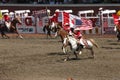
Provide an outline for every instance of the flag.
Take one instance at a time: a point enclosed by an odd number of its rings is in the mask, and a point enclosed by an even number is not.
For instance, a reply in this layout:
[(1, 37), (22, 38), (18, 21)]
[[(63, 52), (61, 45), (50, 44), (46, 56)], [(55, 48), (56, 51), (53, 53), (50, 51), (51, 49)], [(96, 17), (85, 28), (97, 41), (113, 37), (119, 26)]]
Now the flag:
[[(69, 25), (69, 28), (74, 28), (79, 27), (81, 31), (82, 30), (87, 30), (92, 29), (92, 21), (88, 19), (83, 18), (82, 20), (80, 17), (79, 17), (75, 15), (65, 12), (57, 12), (57, 15), (55, 12), (55, 14), (51, 19), (51, 20), (59, 22), (62, 21), (63, 28), (65, 28), (67, 23), (67, 25)], [(66, 27), (68, 28), (68, 26)]]
[(114, 24), (118, 24), (119, 22), (119, 16), (115, 14), (112, 15), (114, 19)]
[(58, 12), (58, 22), (62, 22), (63, 17), (61, 16), (63, 15), (62, 12)]
[(69, 17), (70, 19), (69, 13), (63, 12), (63, 22), (62, 22), (64, 27), (65, 24), (69, 24), (70, 26), (69, 21)]
[(1, 10), (0, 11), (0, 20), (2, 20), (3, 16)]
[(71, 14), (70, 13), (70, 18), (69, 19), (70, 23), (70, 27), (75, 28), (76, 26), (80, 26), (82, 23), (81, 18), (75, 15)]
[(82, 23), (83, 22), (79, 19), (75, 19), (75, 25), (81, 25)]
[(79, 28), (81, 30), (88, 30), (93, 29), (92, 22), (90, 19), (82, 18), (81, 17), (82, 24), (79, 26), (76, 27)]
[(82, 23), (81, 19), (79, 19), (81, 18), (77, 16), (69, 13), (63, 12), (63, 25), (67, 23), (70, 25), (70, 28), (74, 28), (79, 25), (79, 27)]

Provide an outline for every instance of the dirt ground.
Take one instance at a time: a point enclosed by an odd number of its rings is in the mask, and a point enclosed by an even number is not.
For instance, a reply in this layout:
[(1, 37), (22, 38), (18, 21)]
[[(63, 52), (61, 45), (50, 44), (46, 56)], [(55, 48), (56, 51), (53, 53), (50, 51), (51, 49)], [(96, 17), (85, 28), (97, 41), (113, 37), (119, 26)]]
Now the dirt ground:
[(96, 54), (95, 59), (90, 59), (89, 56), (91, 56), (90, 52), (87, 50), (83, 50), (83, 54), (78, 56), (80, 59), (79, 60), (75, 60), (72, 58), (76, 57), (72, 54), (71, 55), (71, 60), (66, 62), (63, 61), (64, 57), (65, 59), (65, 55), (62, 51), (61, 47), (62, 45), (60, 41), (60, 38), (52, 39), (46, 39), (46, 36), (37, 34), (38, 35), (30, 35), (24, 34), (24, 39), (19, 39), (17, 38), (13, 35), (10, 36), (13, 38), (7, 39), (0, 39), (0, 80), (66, 80), (71, 77), (75, 80), (120, 80), (120, 42), (117, 42), (116, 36), (112, 35), (87, 35), (91, 38), (95, 39), (99, 46), (99, 48), (95, 48), (94, 46), (95, 56)]

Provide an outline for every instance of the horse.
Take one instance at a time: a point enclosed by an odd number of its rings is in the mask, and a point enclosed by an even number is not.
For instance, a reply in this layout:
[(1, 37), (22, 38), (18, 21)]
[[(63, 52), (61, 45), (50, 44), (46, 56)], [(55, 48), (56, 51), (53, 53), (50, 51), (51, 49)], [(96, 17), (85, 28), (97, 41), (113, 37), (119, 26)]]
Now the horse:
[[(67, 58), (63, 61), (65, 61), (69, 60), (69, 54), (67, 50), (68, 45), (69, 46), (71, 50), (74, 54), (76, 58), (77, 60), (78, 58), (78, 54), (82, 54), (82, 49), (89, 49), (91, 52), (93, 59), (95, 55), (94, 56), (93, 46), (96, 46), (98, 49), (98, 44), (92, 39), (82, 39), (82, 42), (81, 40), (78, 46), (78, 42), (77, 39), (72, 35), (68, 35), (70, 34), (66, 31), (58, 24), (57, 27), (54, 27), (55, 30), (53, 30), (57, 32), (55, 33), (58, 34), (54, 36), (60, 36), (61, 39), (63, 44), (62, 49), (65, 54), (67, 54)], [(85, 46), (82, 45), (83, 43), (84, 45)], [(87, 43), (87, 47), (86, 45)]]
[(120, 39), (120, 25), (118, 24), (119, 25), (115, 25), (114, 30), (116, 33), (117, 39), (119, 40), (117, 40), (119, 43)]
[[(96, 40), (90, 39), (86, 39), (87, 45), (88, 46), (83, 45), (85, 46), (81, 45), (82, 44), (84, 43), (85, 44), (83, 39), (83, 43), (78, 43), (78, 41), (72, 36), (66, 36), (68, 37), (64, 38), (64, 43), (62, 44), (64, 44), (63, 48), (66, 48), (66, 45), (68, 45), (68, 41), (71, 47), (71, 49), (74, 54), (77, 60), (78, 58), (78, 53), (81, 54), (82, 54), (82, 49), (87, 49), (91, 51), (92, 58), (96, 57), (95, 56), (94, 52), (93, 47), (94, 46), (98, 48), (98, 44), (94, 41)], [(70, 60), (69, 59), (69, 55), (70, 57), (69, 53), (66, 52), (67, 56), (65, 60), (64, 61)], [(76, 51), (80, 50), (79, 51), (79, 52)]]
[(20, 19), (20, 17), (16, 17), (11, 21), (9, 26), (6, 26), (5, 22), (1, 24), (0, 25), (0, 30), (2, 38), (11, 38), (9, 36), (5, 34), (5, 31), (12, 32), (12, 33), (16, 33), (18, 36), (19, 37), (22, 39), (24, 38), (21, 36), (17, 30), (16, 25), (17, 23), (21, 24), (22, 23)]
[(54, 21), (51, 25), (51, 28), (52, 30), (55, 34), (55, 38), (58, 36), (60, 36), (62, 43), (64, 39), (68, 34), (68, 32), (63, 29), (61, 23), (54, 23)]
[[(52, 30), (52, 26), (54, 26), (54, 23), (46, 23), (43, 28), (43, 31), (45, 33), (47, 32), (47, 38), (49, 38), (49, 37), (52, 38), (52, 34), (50, 33), (55, 32)], [(51, 26), (51, 25), (53, 25)]]
[[(59, 37), (60, 35), (61, 41), (63, 45), (62, 44), (62, 49), (63, 53), (65, 53), (66, 55), (68, 44), (69, 46), (69, 43), (66, 45), (63, 44), (64, 43), (64, 39), (68, 36), (66, 35), (69, 35), (67, 31), (66, 31), (62, 28), (61, 23), (58, 23), (51, 25), (52, 26), (52, 30), (55, 34), (55, 39), (58, 35)], [(64, 46), (64, 47), (63, 48), (63, 46)], [(67, 48), (64, 48), (65, 47)]]

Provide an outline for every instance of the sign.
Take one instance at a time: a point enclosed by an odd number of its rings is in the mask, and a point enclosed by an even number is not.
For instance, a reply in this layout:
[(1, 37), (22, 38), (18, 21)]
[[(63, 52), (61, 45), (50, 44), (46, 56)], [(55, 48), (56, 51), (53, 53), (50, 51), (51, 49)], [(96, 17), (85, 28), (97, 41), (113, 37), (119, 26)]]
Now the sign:
[(35, 33), (35, 27), (20, 27), (18, 28), (17, 28), (20, 33)]
[(36, 28), (34, 20), (34, 17), (30, 16), (27, 17), (23, 18), (22, 19), (22, 24), (17, 24), (17, 29), (19, 33), (36, 33)]

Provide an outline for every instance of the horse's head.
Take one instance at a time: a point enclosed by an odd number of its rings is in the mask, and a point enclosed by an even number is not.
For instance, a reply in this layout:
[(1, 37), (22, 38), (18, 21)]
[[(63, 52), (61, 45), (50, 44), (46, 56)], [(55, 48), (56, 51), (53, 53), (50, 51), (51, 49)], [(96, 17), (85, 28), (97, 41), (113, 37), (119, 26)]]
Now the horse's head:
[(13, 21), (16, 23), (22, 24), (21, 18), (19, 17), (15, 17)]
[(58, 22), (52, 22), (51, 25), (51, 30), (56, 33), (60, 28), (61, 27)]

